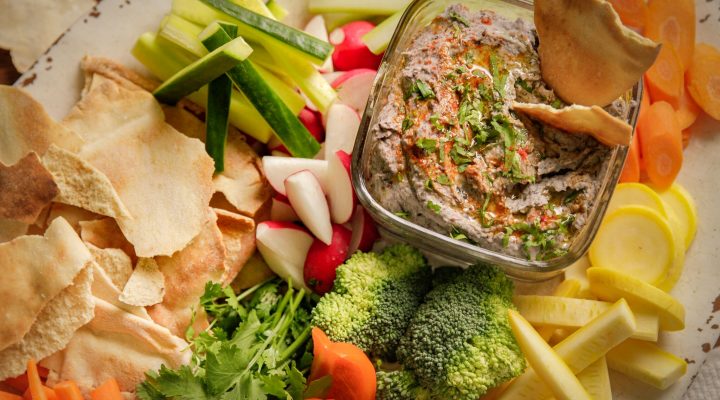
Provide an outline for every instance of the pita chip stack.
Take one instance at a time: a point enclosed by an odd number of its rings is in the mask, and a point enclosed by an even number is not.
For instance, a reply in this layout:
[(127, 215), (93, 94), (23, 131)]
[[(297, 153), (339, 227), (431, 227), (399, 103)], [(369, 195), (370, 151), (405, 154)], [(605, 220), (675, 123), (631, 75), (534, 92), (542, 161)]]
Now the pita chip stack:
[(154, 259), (150, 258), (140, 258), (130, 277), (124, 287), (119, 299), (123, 303), (133, 306), (150, 306), (162, 302), (165, 292), (165, 282), (163, 274), (160, 271), (158, 265)]
[(7, 166), (0, 163), (0, 208), (0, 218), (10, 219), (29, 224), (33, 224), (42, 212), (58, 194), (58, 188), (49, 172), (41, 163), (36, 153), (32, 152), (28, 154), (13, 165)]

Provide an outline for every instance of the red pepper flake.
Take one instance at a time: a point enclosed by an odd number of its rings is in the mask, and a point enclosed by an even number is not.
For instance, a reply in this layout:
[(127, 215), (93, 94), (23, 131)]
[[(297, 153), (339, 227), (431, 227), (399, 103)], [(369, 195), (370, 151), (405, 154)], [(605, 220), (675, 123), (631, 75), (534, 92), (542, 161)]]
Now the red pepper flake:
[(518, 153), (521, 157), (523, 161), (526, 161), (528, 156), (528, 155), (525, 149), (520, 148), (520, 149), (517, 150)]
[(492, 20), (487, 16), (482, 16), (480, 20), (481, 22), (482, 23), (486, 25), (490, 25), (492, 24)]

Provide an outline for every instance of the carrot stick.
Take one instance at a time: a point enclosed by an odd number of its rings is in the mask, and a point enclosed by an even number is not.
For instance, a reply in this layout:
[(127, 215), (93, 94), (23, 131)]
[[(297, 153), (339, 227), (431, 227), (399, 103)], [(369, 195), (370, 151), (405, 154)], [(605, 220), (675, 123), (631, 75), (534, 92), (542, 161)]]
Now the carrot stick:
[(327, 397), (338, 399), (355, 400), (374, 400), (376, 392), (376, 376), (374, 367), (372, 363), (365, 353), (355, 345), (348, 343), (333, 343), (329, 351), (333, 352), (336, 356), (336, 360), (333, 366), (332, 371), (333, 382)]
[(656, 60), (648, 70), (645, 75), (645, 79), (652, 102), (661, 101), (665, 101), (671, 104), (675, 108), (679, 108), (679, 101), (683, 88), (683, 70), (682, 65), (672, 45), (664, 44), (661, 49)]
[(638, 134), (635, 131), (628, 153), (625, 164), (620, 176), (620, 183), (631, 182), (639, 182), (640, 178), (640, 162)]
[(33, 359), (30, 359), (27, 364), (27, 373), (30, 393), (33, 400), (48, 400), (48, 397), (43, 389), (43, 385), (41, 379), (39, 375), (38, 370), (36, 363)]
[(313, 353), (314, 357), (311, 367), (311, 372), (308, 381), (312, 381), (330, 374), (332, 369), (332, 364), (335, 362), (333, 354), (329, 350), (332, 344), (330, 340), (324, 332), (320, 328), (314, 327), (311, 332), (313, 343)]
[(90, 396), (92, 400), (123, 400), (117, 381), (113, 378), (110, 378), (91, 392)]
[(696, 48), (690, 68), (686, 71), (687, 88), (693, 100), (709, 115), (716, 120), (720, 120), (720, 51), (716, 48), (708, 44), (703, 43), (699, 43)]
[(0, 392), (0, 400), (23, 400), (22, 396), (17, 395), (12, 393), (1, 391)]
[(628, 26), (642, 30), (644, 27), (647, 16), (647, 6), (644, 0), (610, 0), (610, 2), (624, 24)]
[[(57, 394), (56, 394), (54, 390), (44, 385), (42, 385), (42, 389), (47, 397), (48, 400), (58, 400)], [(23, 400), (34, 400), (30, 391), (30, 387), (24, 392), (23, 396)]]
[(682, 135), (678, 125), (674, 110), (669, 103), (661, 101), (653, 103), (638, 124), (643, 164), (650, 182), (660, 190), (668, 188), (674, 181), (682, 165), (683, 158), (682, 145)]
[(695, 44), (695, 0), (649, 0), (648, 4), (647, 17), (645, 25), (645, 35), (652, 40), (666, 44), (672, 44), (676, 50), (683, 66), (683, 70), (687, 70), (692, 60)]
[(691, 126), (696, 120), (702, 111), (699, 105), (695, 102), (687, 89), (683, 87), (681, 95), (679, 99), (679, 104), (676, 110), (676, 115), (680, 129), (684, 130)]
[(82, 394), (80, 390), (75, 382), (71, 380), (56, 384), (53, 388), (56, 393), (58, 400), (83, 400)]

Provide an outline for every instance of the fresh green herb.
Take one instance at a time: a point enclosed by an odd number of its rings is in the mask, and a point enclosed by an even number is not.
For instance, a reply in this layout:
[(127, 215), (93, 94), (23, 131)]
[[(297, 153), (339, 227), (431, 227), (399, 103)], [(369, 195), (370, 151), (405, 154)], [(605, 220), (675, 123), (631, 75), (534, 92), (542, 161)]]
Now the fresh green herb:
[(584, 191), (582, 190), (574, 190), (572, 191), (563, 198), (563, 204), (567, 205), (575, 201), (575, 199)]
[(522, 79), (517, 79), (516, 82), (518, 85), (519, 86), (527, 92), (532, 94), (533, 93), (533, 89), (527, 82)]
[(500, 98), (503, 98), (505, 94), (505, 84), (508, 76), (507, 73), (501, 73), (500, 70), (499, 61), (496, 55), (494, 53), (490, 55), (489, 60), (491, 72), (493, 79), (493, 85)]
[(503, 237), (502, 242), (503, 247), (508, 247), (510, 239), (513, 234), (514, 230), (510, 227), (506, 227), (505, 230)]
[(399, 217), (404, 219), (408, 219), (410, 215), (408, 212), (404, 211), (398, 211), (393, 214)]
[(435, 98), (435, 94), (431, 87), (427, 83), (422, 80), (415, 80), (415, 90), (419, 97), (424, 100), (429, 99)]
[(310, 311), (315, 303), (303, 290), (295, 290), (279, 278), (255, 286), (237, 295), (229, 288), (210, 282), (206, 286), (200, 304), (213, 321), (208, 329), (190, 341), (194, 353), (191, 364), (172, 370), (163, 365), (158, 372), (147, 372), (145, 381), (137, 387), (137, 396), (143, 400), (182, 399), (203, 400), (251, 398), (301, 398), (305, 385), (304, 375), (301, 371), (309, 368)]
[(556, 109), (560, 109), (564, 107), (564, 104), (560, 99), (556, 99), (552, 101), (551, 106)]
[(451, 227), (450, 237), (456, 240), (467, 240), (468, 238), (465, 233), (463, 233), (460, 229), (455, 226)]
[(458, 74), (462, 74), (467, 72), (467, 70), (464, 66), (460, 65), (455, 68), (455, 72)]
[(408, 116), (406, 116), (402, 122), (402, 131), (404, 132), (411, 128), (414, 124), (414, 121)]
[(433, 189), (433, 181), (431, 179), (427, 179), (424, 184), (425, 188), (429, 189), (429, 190)]
[(484, 200), (483, 205), (480, 211), (481, 225), (481, 226), (485, 228), (489, 227), (493, 224), (494, 220), (495, 219), (489, 219), (487, 216), (487, 208), (489, 204), (491, 198), (491, 194), (487, 193), (486, 193), (484, 197)]
[(427, 204), (427, 208), (438, 214), (439, 214), (441, 210), (441, 206), (429, 200), (428, 200)]
[(440, 144), (438, 147), (438, 160), (441, 164), (445, 162), (445, 147), (446, 139), (442, 138), (444, 139), (440, 139)]
[(473, 64), (473, 63), (475, 59), (474, 55), (469, 51), (464, 54), (464, 57), (466, 64), (470, 65)]
[(437, 147), (437, 140), (428, 138), (420, 138), (415, 142), (415, 146), (426, 151), (427, 152), (434, 151)]
[(443, 174), (444, 175), (439, 175), (436, 179), (436, 181), (442, 185), (448, 186), (452, 183), (450, 179), (449, 179), (447, 175)]
[(465, 17), (458, 13), (454, 11), (450, 11), (449, 13), (449, 17), (451, 21), (457, 22), (467, 27), (471, 26), (469, 22)]
[(439, 121), (439, 116), (436, 114), (434, 114), (429, 117), (429, 120), (435, 129), (440, 130), (438, 131), (444, 132), (446, 127), (442, 125)]
[(403, 182), (405, 178), (405, 176), (403, 172), (398, 172), (394, 177), (395, 181), (398, 182)]

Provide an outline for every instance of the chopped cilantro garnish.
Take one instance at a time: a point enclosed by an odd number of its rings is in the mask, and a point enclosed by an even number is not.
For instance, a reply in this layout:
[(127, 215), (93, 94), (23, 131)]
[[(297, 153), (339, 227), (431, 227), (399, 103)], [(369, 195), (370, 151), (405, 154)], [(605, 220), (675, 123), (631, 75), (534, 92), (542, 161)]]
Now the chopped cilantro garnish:
[(408, 116), (406, 116), (402, 122), (402, 131), (404, 132), (406, 131), (414, 125), (414, 121)]
[(460, 14), (454, 11), (449, 11), (449, 16), (450, 20), (454, 21), (466, 26), (467, 27), (471, 26), (470, 25), (469, 21), (463, 16)]
[(441, 210), (441, 206), (429, 200), (428, 200), (427, 204), (427, 208), (433, 211), (434, 212), (439, 214)]
[(555, 99), (551, 104), (552, 107), (556, 109), (559, 109), (564, 107), (564, 103), (559, 99)]
[(502, 242), (503, 247), (508, 247), (510, 239), (514, 231), (512, 227), (506, 227), (505, 230), (503, 237)]
[(495, 54), (491, 54), (489, 58), (490, 67), (493, 80), (493, 84), (494, 88), (497, 92), (501, 99), (505, 94), (505, 85), (507, 78), (507, 73), (501, 73), (500, 70), (499, 61)]
[(491, 226), (494, 221), (495, 220), (489, 219), (488, 219), (486, 214), (487, 212), (487, 208), (489, 204), (491, 197), (490, 193), (486, 193), (485, 196), (484, 200), (483, 205), (480, 212), (481, 224), (481, 226), (486, 228), (490, 226)]
[(451, 185), (451, 180), (447, 177), (449, 176), (442, 174), (444, 175), (439, 175), (436, 179), (436, 181), (442, 185), (448, 186)]
[(425, 182), (425, 188), (429, 189), (429, 190), (433, 189), (433, 181), (431, 179), (427, 179)]
[(404, 211), (398, 211), (393, 214), (399, 217), (404, 219), (408, 219), (410, 215), (408, 212)]
[(422, 100), (435, 98), (435, 94), (431, 87), (427, 83), (422, 80), (415, 80), (415, 90), (418, 94)]
[(527, 92), (529, 93), (533, 93), (533, 89), (527, 82), (522, 79), (517, 79), (516, 82), (518, 85), (519, 86)]
[(433, 151), (436, 149), (437, 145), (437, 140), (428, 138), (421, 138), (416, 141), (415, 146), (428, 152)]
[(456, 240), (467, 240), (468, 238), (465, 233), (464, 233), (458, 228), (456, 226), (452, 226), (451, 228), (450, 237)]

